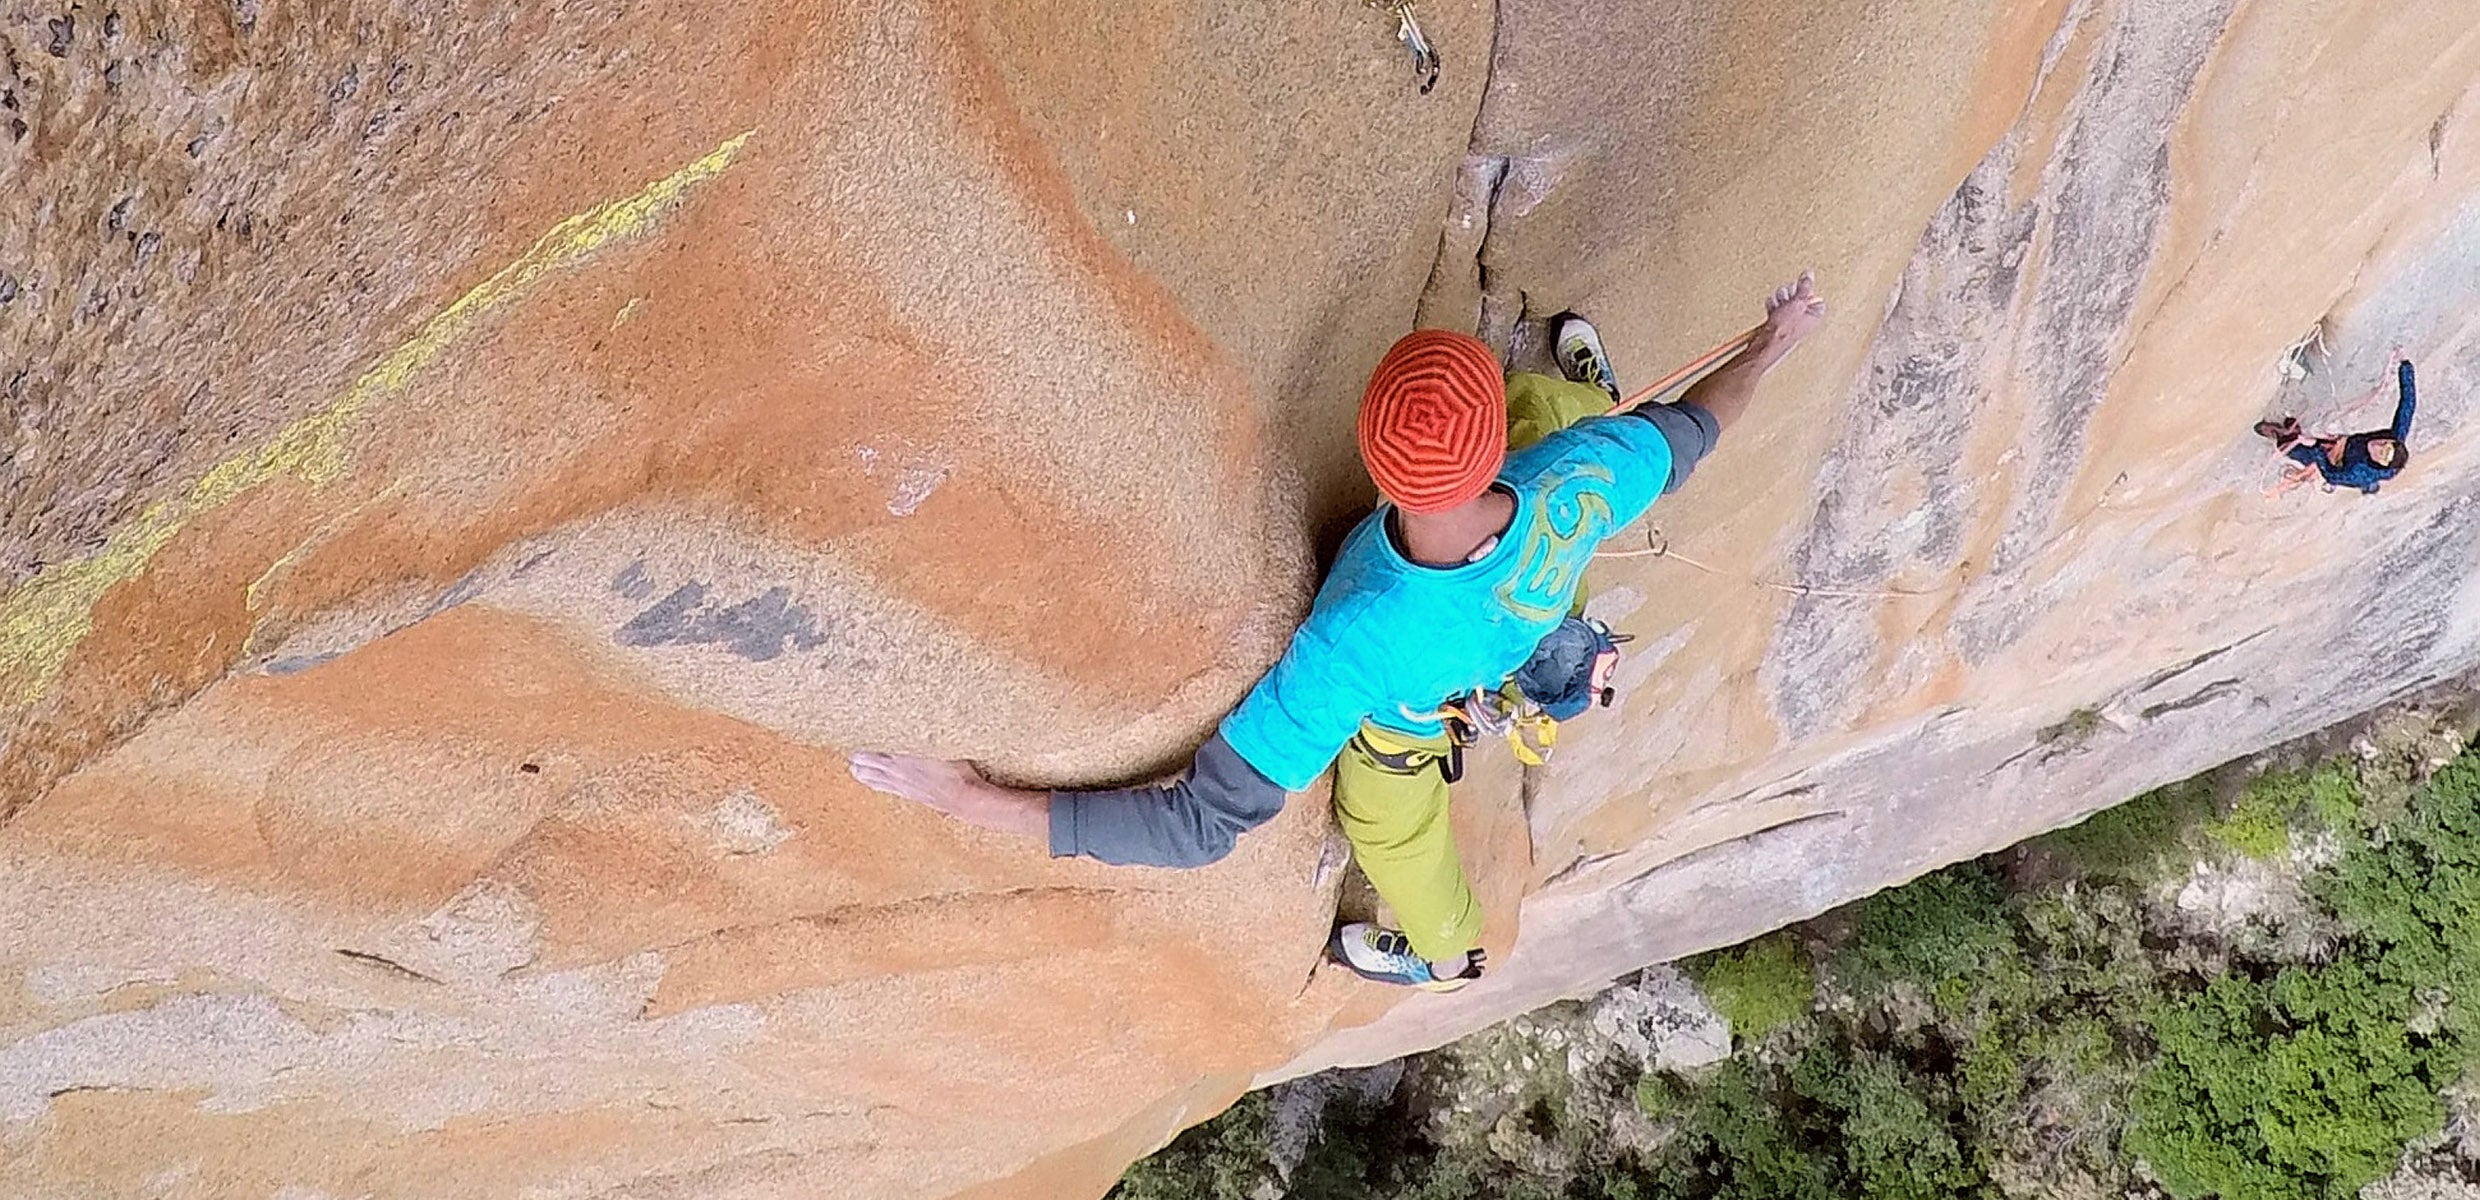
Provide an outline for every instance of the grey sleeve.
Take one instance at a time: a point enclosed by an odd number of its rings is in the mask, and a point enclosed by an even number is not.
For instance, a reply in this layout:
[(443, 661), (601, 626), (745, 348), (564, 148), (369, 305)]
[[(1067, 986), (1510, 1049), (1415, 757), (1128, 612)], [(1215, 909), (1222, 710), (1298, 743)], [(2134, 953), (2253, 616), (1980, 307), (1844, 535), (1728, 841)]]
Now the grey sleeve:
[(1685, 402), (1665, 405), (1645, 404), (1631, 410), (1626, 415), (1644, 419), (1662, 433), (1672, 449), (1672, 467), (1669, 480), (1663, 489), (1664, 494), (1677, 491), (1686, 481), (1700, 461), (1714, 449), (1719, 437), (1719, 424), (1711, 413), (1700, 405)]
[(1286, 791), (1252, 767), (1218, 733), (1199, 750), (1187, 778), (1167, 786), (1094, 791), (1053, 791), (1049, 813), (1050, 852), (1056, 857), (1083, 855), (1109, 864), (1194, 867), (1210, 864), (1227, 855), (1240, 834), (1268, 821), (1282, 809)]

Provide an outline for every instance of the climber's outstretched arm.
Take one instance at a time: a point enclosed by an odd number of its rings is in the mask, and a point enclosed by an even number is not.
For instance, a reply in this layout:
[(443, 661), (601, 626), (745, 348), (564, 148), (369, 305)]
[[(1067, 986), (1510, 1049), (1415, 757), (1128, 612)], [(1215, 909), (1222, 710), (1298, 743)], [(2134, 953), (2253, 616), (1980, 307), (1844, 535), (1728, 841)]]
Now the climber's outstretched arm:
[(2398, 405), (2389, 429), (2394, 440), (2406, 444), (2416, 408), (2416, 394), (2414, 366), (2407, 358), (2398, 362)]
[(1752, 343), (1689, 388), (1679, 402), (1697, 405), (1710, 413), (1721, 428), (1727, 430), (1750, 406), (1759, 380), (1823, 321), (1827, 303), (1816, 293), (1813, 275), (1805, 272), (1798, 280), (1777, 290), (1767, 301), (1767, 318)]
[(1239, 835), (1272, 819), (1283, 807), (1287, 791), (1249, 766), (1218, 733), (1199, 750), (1186, 777), (1169, 785), (1108, 790), (1051, 792), (1049, 799), (1048, 843), (1055, 858), (1080, 855), (1117, 865), (1196, 867), (1219, 861), (1231, 851)]
[(994, 785), (969, 763), (869, 752), (851, 756), (852, 775), (867, 786), (926, 804), (972, 824), (1045, 839), (1054, 856), (1083, 856), (1118, 865), (1200, 867), (1227, 856), (1239, 836), (1278, 815), (1289, 792), (1308, 788), (1326, 769), (1372, 708), (1364, 699), (1373, 688), (1359, 662), (1338, 650), (1333, 634), (1314, 613), (1309, 624), (1296, 632), (1284, 655), (1197, 753), (1187, 777), (1169, 785), (1120, 789), (1038, 792)]
[(1186, 778), (1168, 785), (1106, 790), (1042, 792), (1009, 788), (989, 782), (970, 763), (866, 752), (851, 756), (852, 775), (865, 785), (934, 807), (971, 824), (1046, 840), (1054, 857), (1085, 856), (1116, 865), (1198, 867), (1217, 861), (1229, 853), (1240, 834), (1273, 818), (1282, 808), (1287, 792), (1251, 767), (1218, 734), (1200, 749)]
[(1031, 837), (1047, 837), (1050, 800), (1048, 793), (1003, 787), (990, 782), (968, 762), (861, 751), (850, 757), (850, 771), (856, 780), (876, 790), (928, 805), (970, 824)]

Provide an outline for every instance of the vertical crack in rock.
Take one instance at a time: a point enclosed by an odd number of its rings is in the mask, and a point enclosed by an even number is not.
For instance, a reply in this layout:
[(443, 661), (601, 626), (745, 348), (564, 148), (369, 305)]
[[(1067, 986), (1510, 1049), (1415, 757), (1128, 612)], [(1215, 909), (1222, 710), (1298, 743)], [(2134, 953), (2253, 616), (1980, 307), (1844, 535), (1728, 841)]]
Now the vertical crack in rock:
[(1507, 167), (1506, 158), (1470, 152), (1459, 170), (1448, 210), (1442, 221), (1438, 252), (1416, 308), (1414, 327), (1479, 331), (1483, 298), (1490, 279), (1485, 257), (1491, 221)]
[[(1510, 157), (1487, 152), (1485, 137), (1502, 57), (1507, 14), (1502, 4), (1492, 6), (1490, 40), (1481, 92), (1467, 140), (1467, 151), (1442, 223), (1438, 250), (1416, 306), (1414, 327), (1471, 330), (1504, 354), (1517, 317), (1506, 314), (1508, 291), (1504, 280), (1494, 278), (1489, 265), (1490, 249), (1500, 216), (1499, 209), (1511, 169)], [(1521, 294), (1513, 293), (1520, 312)]]

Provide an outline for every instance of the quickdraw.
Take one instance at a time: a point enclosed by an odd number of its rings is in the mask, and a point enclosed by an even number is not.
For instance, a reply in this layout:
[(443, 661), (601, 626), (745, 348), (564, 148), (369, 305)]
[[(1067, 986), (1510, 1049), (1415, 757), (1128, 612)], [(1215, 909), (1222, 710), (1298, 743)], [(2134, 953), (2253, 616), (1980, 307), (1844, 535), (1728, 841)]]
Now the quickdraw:
[(1570, 617), (1542, 639), (1531, 659), (1496, 688), (1476, 688), (1425, 713), (1401, 709), (1411, 721), (1441, 723), (1453, 744), (1467, 748), (1487, 737), (1503, 737), (1520, 762), (1528, 766), (1543, 766), (1555, 748), (1559, 724), (1597, 704), (1607, 707), (1616, 700), (1610, 683), (1625, 636), (1613, 634), (1603, 622)]
[(1527, 766), (1544, 766), (1555, 745), (1559, 722), (1521, 692), (1512, 682), (1494, 690), (1476, 688), (1465, 696), (1448, 701), (1428, 712), (1414, 712), (1408, 705), (1399, 708), (1407, 719), (1419, 722), (1434, 722), (1443, 726), (1451, 743), (1460, 750), (1479, 744), (1485, 737), (1503, 737), (1519, 761)]
[(1420, 92), (1426, 96), (1435, 85), (1440, 72), (1440, 58), (1413, 15), (1413, 0), (1362, 0), (1367, 7), (1396, 17), (1398, 22), (1397, 37), (1411, 54), (1415, 70), (1421, 77)]

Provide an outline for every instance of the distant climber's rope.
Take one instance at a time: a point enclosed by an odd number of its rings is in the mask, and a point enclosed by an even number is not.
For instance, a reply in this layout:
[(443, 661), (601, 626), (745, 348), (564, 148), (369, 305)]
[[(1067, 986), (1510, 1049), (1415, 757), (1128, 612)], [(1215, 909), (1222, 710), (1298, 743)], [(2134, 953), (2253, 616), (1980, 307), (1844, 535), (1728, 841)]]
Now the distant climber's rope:
[[(2316, 468), (2311, 465), (2299, 465), (2284, 471), (2278, 482), (2265, 491), (2265, 498), (2269, 500), (2280, 498), (2292, 490), (2306, 483), (2317, 474)], [(2282, 456), (2282, 461), (2289, 461), (2286, 456)]]
[[(2345, 437), (2345, 420), (2374, 403), (2385, 395), (2389, 386), (2380, 382), (2346, 405), (2341, 405), (2318, 423), (2331, 429), (2324, 437)], [(2286, 468), (2277, 482), (2265, 491), (2265, 499), (2278, 499), (2316, 477), (2318, 471), (2313, 465), (2301, 464)], [(2278, 447), (2274, 452), (2277, 462), (2292, 462)], [(2311, 339), (2304, 339), (2293, 349), (2295, 353)], [(2321, 348), (2323, 343), (2319, 339), (2316, 344)]]
[(1617, 559), (1646, 557), (1669, 558), (1718, 578), (1733, 579), (1793, 595), (1873, 599), (1939, 596), (1951, 592), (1954, 588), (1928, 589), (1844, 589), (1755, 578), (1726, 572), (1680, 553), (1670, 547), (1668, 540), (1658, 529), (1647, 529), (1647, 549), (1620, 551), (1600, 551), (1593, 556), (1597, 559)]

